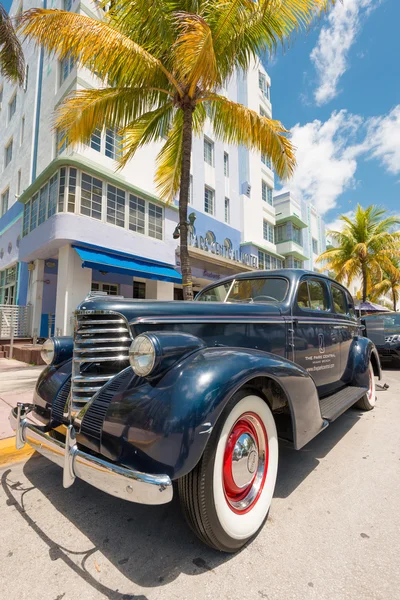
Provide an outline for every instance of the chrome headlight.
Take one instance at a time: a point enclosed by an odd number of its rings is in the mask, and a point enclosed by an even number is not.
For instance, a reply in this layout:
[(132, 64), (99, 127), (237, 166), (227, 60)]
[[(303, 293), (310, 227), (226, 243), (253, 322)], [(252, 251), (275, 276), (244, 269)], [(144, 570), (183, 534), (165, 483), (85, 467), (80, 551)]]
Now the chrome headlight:
[(42, 347), (41, 352), (41, 356), (43, 360), (46, 364), (50, 364), (53, 362), (55, 354), (55, 346), (54, 342), (52, 338), (50, 338), (45, 341)]
[(129, 360), (132, 368), (136, 375), (143, 377), (149, 376), (155, 366), (157, 354), (154, 342), (146, 335), (138, 335), (131, 344), (129, 351)]

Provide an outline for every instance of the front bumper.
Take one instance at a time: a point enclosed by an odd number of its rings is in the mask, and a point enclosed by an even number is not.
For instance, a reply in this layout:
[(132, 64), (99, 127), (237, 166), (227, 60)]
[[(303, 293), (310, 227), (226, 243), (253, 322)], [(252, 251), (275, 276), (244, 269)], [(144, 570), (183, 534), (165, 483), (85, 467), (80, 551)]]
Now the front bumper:
[(27, 422), (26, 415), (34, 409), (34, 405), (19, 403), (16, 408), (12, 409), (9, 419), (12, 427), (16, 432), (16, 446), (19, 450), (27, 443), (44, 456), (63, 468), (63, 484), (66, 488), (71, 486), (77, 477), (97, 488), (113, 496), (133, 502), (154, 505), (163, 504), (172, 500), (173, 494), (172, 482), (168, 475), (151, 475), (123, 467), (106, 461), (81, 451), (76, 444), (74, 425), (69, 425), (66, 429), (66, 439), (64, 443), (52, 437), (42, 427)]

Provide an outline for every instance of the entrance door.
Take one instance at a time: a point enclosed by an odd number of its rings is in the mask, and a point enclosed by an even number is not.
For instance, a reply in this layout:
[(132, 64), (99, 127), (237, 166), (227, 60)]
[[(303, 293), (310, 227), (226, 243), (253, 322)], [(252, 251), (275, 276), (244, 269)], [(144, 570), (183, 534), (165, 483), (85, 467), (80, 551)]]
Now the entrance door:
[(340, 384), (340, 354), (341, 332), (336, 326), (331, 308), (329, 291), (325, 279), (314, 276), (302, 278), (299, 286), (297, 296), (293, 309), (294, 325), (294, 340), (295, 362), (304, 368), (314, 380), (320, 396), (332, 393)]

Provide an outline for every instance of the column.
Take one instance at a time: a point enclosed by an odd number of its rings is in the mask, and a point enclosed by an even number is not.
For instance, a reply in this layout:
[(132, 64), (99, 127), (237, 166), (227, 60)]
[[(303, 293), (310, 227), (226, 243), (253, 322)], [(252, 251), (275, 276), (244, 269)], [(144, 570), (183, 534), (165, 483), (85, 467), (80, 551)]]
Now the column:
[(37, 259), (29, 264), (28, 268), (30, 275), (30, 280), (28, 290), (28, 302), (31, 306), (31, 335), (40, 337), (41, 322), (44, 279), (44, 259)]
[(153, 280), (146, 280), (146, 299), (169, 300), (174, 300), (174, 284), (170, 282), (161, 281)]
[(56, 303), (55, 329), (56, 335), (73, 335), (73, 314), (77, 307), (85, 298), (91, 289), (92, 269), (82, 268), (82, 262), (75, 250), (69, 244), (59, 249)]

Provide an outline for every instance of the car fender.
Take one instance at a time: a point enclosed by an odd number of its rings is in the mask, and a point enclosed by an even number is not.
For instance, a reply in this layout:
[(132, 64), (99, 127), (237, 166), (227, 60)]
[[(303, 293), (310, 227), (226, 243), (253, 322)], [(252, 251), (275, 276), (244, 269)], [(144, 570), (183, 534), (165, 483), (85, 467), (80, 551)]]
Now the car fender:
[(208, 347), (195, 352), (174, 366), (157, 382), (147, 382), (114, 397), (108, 407), (104, 422), (101, 443), (101, 453), (127, 466), (131, 465), (146, 472), (165, 472), (175, 479), (189, 473), (200, 459), (213, 428), (227, 403), (234, 393), (256, 377), (266, 376), (274, 380), (281, 386), (287, 397), (292, 417), (294, 442), (295, 448), (301, 448), (325, 427), (320, 412), (318, 396), (314, 382), (306, 371), (289, 360), (259, 350), (223, 347)]
[(375, 374), (380, 380), (382, 375), (380, 361), (378, 352), (374, 344), (369, 338), (356, 336), (352, 342), (348, 358), (347, 366), (345, 371), (344, 380), (355, 386), (365, 387), (369, 388), (369, 374), (368, 370), (370, 361), (372, 360)]

